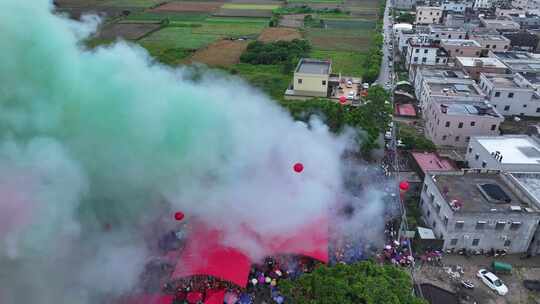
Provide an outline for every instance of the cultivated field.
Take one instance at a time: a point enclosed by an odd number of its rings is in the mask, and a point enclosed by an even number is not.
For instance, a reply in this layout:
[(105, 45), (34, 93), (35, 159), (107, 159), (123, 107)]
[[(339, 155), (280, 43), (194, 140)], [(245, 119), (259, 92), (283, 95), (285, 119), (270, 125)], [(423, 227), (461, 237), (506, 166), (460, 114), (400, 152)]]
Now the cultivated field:
[(150, 50), (153, 49), (168, 49), (179, 48), (191, 50), (195, 50), (206, 46), (219, 39), (219, 36), (210, 34), (200, 34), (194, 35), (192, 27), (166, 27), (140, 40), (139, 43), (144, 47)]
[(343, 51), (328, 51), (316, 50), (311, 52), (310, 57), (320, 59), (330, 59), (332, 62), (332, 73), (341, 73), (347, 76), (355, 76), (357, 77), (362, 76), (363, 68), (363, 64), (365, 59), (365, 55), (359, 52)]
[(158, 13), (163, 12), (169, 13), (172, 12), (213, 12), (220, 8), (224, 4), (221, 2), (170, 2), (159, 6), (149, 11)]
[(260, 35), (259, 34), (258, 40), (262, 42), (288, 41), (296, 39), (300, 39), (302, 38), (300, 33), (297, 29), (293, 28), (287, 28), (273, 27), (264, 29)]
[(272, 15), (272, 11), (270, 10), (260, 10), (238, 9), (227, 9), (221, 8), (218, 12), (214, 13), (214, 16), (231, 17), (271, 17)]
[(211, 44), (205, 48), (201, 49), (194, 53), (189, 61), (203, 63), (212, 66), (218, 66), (227, 67), (239, 63), (239, 58), (246, 48), (249, 42), (244, 41), (221, 40)]
[(312, 43), (314, 50), (341, 51), (365, 51), (370, 47), (372, 31), (368, 30), (329, 29), (325, 29), (311, 28), (306, 31), (306, 38)]
[(143, 36), (152, 31), (157, 30), (160, 26), (159, 24), (151, 23), (117, 23), (115, 24), (109, 25), (104, 28), (100, 31), (99, 38), (106, 40), (113, 40), (119, 37), (129, 40), (135, 40), (139, 39)]

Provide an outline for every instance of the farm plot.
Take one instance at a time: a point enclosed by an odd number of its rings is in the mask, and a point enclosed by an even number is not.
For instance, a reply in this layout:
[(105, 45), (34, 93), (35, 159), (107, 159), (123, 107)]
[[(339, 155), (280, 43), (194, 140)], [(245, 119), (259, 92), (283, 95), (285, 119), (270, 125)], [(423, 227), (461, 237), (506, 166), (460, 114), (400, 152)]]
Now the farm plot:
[(164, 1), (162, 0), (106, 0), (104, 1), (95, 1), (98, 2), (101, 6), (105, 6), (130, 7), (140, 7), (147, 8), (158, 5)]
[(164, 11), (160, 12), (146, 11), (138, 14), (131, 14), (125, 18), (119, 23), (129, 22), (159, 22), (165, 19), (167, 19), (172, 22), (178, 22), (176, 21), (187, 22), (201, 22), (205, 20), (210, 14), (203, 12), (168, 12)]
[(263, 30), (261, 34), (259, 35), (258, 40), (262, 42), (288, 41), (302, 38), (300, 33), (297, 29), (293, 28), (270, 27)]
[(362, 76), (364, 60), (365, 60), (365, 55), (359, 52), (349, 51), (326, 51), (316, 50), (311, 52), (310, 57), (318, 59), (330, 59), (332, 63), (332, 71), (335, 73), (341, 73), (346, 76), (351, 76), (358, 77)]
[(171, 12), (213, 12), (219, 9), (224, 3), (218, 2), (170, 2), (159, 6), (151, 10), (151, 12), (158, 13), (166, 12), (170, 13)]
[(123, 23), (121, 24), (115, 24), (109, 25), (102, 29), (99, 35), (99, 39), (109, 40), (113, 40), (119, 37), (129, 40), (136, 40), (149, 33), (160, 28), (160, 24), (144, 23)]
[(272, 17), (272, 11), (270, 10), (259, 10), (237, 9), (227, 9), (221, 8), (219, 11), (213, 14), (214, 16), (229, 17), (268, 17), (266, 18)]
[(307, 14), (291, 14), (289, 15), (284, 15), (280, 18), (279, 23), (280, 26), (284, 27), (299, 28), (303, 26), (304, 24), (304, 19)]
[(326, 29), (348, 29), (353, 30), (351, 29), (364, 30), (371, 30), (375, 29), (376, 24), (372, 21), (360, 20), (351, 20), (353, 19), (346, 20), (324, 19), (323, 19), (325, 23)]
[(212, 66), (221, 66), (226, 67), (235, 64), (239, 63), (239, 59), (241, 55), (247, 47), (248, 43), (247, 41), (220, 40), (207, 46), (206, 48), (200, 49), (191, 57), (191, 62), (198, 62), (206, 64)]
[(227, 3), (222, 6), (223, 9), (234, 9), (255, 10), (272, 10), (276, 9), (280, 7), (280, 5), (274, 4), (258, 4), (238, 3)]
[(218, 35), (208, 34), (200, 34), (194, 35), (191, 27), (166, 27), (140, 40), (138, 42), (152, 53), (152, 50), (159, 50), (179, 48), (195, 50), (206, 46), (220, 38)]
[(258, 35), (267, 25), (263, 23), (256, 23), (218, 22), (208, 22), (203, 24), (199, 27), (192, 27), (192, 33), (198, 35), (213, 35), (227, 37), (238, 37), (243, 36)]
[(306, 37), (312, 44), (315, 50), (342, 51), (365, 51), (369, 48), (373, 31), (367, 30), (329, 29), (323, 29), (311, 28), (306, 31)]

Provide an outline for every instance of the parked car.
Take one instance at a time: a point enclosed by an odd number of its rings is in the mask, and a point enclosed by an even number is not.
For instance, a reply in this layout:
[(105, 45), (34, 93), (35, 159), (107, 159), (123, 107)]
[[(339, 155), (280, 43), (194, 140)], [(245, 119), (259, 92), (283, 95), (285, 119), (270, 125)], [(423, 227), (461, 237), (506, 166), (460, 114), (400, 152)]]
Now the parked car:
[(349, 100), (353, 100), (355, 97), (355, 93), (354, 91), (350, 91), (349, 93), (348, 91), (347, 98)]
[(540, 291), (540, 280), (524, 280), (523, 283), (525, 287), (526, 288), (532, 291)]
[(508, 293), (508, 289), (506, 285), (494, 274), (485, 269), (480, 269), (477, 273), (477, 277), (485, 284), (491, 289), (495, 291), (500, 295), (503, 296), (507, 294)]
[(390, 131), (386, 131), (388, 132), (385, 132), (384, 138), (387, 140), (393, 139), (392, 138), (392, 132)]
[(353, 84), (354, 83), (350, 80), (348, 80), (346, 85), (348, 88), (352, 88)]

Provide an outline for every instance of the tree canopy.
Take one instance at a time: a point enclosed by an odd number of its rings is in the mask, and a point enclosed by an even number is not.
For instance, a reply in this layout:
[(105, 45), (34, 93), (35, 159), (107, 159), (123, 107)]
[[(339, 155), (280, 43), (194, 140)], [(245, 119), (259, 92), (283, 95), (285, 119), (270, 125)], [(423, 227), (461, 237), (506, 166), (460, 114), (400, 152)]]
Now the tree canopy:
[(240, 57), (241, 62), (253, 64), (278, 64), (297, 61), (300, 58), (307, 57), (311, 50), (311, 46), (307, 40), (295, 39), (291, 41), (280, 41), (269, 43), (263, 43), (259, 41), (251, 42), (244, 53)]
[(412, 295), (412, 284), (410, 276), (403, 270), (391, 265), (381, 266), (369, 261), (364, 261), (359, 263), (347, 265), (341, 264), (331, 267), (324, 265), (317, 268), (312, 273), (306, 274), (295, 280), (285, 280), (280, 283), (280, 289), (291, 303), (302, 304), (332, 303), (347, 304), (423, 304), (427, 302)]
[(401, 13), (396, 19), (397, 22), (404, 23), (411, 23), (411, 24), (415, 22), (415, 17), (413, 14), (406, 12), (405, 13)]

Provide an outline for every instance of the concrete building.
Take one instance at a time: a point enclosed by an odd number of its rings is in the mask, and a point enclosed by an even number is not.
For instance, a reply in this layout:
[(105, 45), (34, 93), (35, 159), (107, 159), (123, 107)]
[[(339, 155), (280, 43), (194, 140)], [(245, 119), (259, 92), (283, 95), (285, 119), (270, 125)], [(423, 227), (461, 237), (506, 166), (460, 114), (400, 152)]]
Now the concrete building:
[(484, 17), (480, 17), (480, 22), (483, 27), (494, 29), (499, 31), (514, 30), (518, 30), (520, 29), (520, 25), (507, 17), (489, 18)]
[(442, 7), (438, 6), (417, 6), (416, 9), (416, 17), (415, 24), (440, 24), (442, 19), (443, 14), (443, 10)]
[(537, 203), (531, 193), (526, 190), (527, 182), (520, 181), (509, 173), (476, 169), (470, 170), (447, 172), (431, 172), (426, 175), (421, 193), (420, 205), (424, 220), (433, 230), (436, 236), (444, 240), (443, 250), (458, 250), (464, 248), (468, 250), (506, 250), (510, 253), (534, 252), (536, 245), (534, 238), (537, 232), (540, 213)]
[(397, 41), (396, 40), (397, 47), (398, 45), (398, 50), (402, 55), (406, 56), (407, 52), (407, 48), (409, 44), (409, 40), (417, 37), (418, 35), (416, 31), (414, 30), (403, 30), (396, 33), (398, 34), (394, 36)]
[(478, 10), (479, 9), (488, 9), (492, 7), (495, 1), (491, 0), (474, 0), (474, 4), (473, 5), (474, 9)]
[(447, 52), (449, 57), (476, 57), (480, 56), (481, 49), (482, 49), (481, 45), (477, 42), (473, 40), (463, 39), (441, 39), (441, 47)]
[(502, 115), (507, 116), (519, 115), (522, 116), (540, 116), (540, 96), (533, 86), (531, 86), (528, 80), (519, 74), (481, 74), (479, 85), (487, 96), (490, 102)]
[(416, 4), (416, 0), (392, 0), (392, 6), (397, 9), (404, 10), (411, 10), (414, 6)]
[(460, 13), (448, 13), (445, 19), (444, 24), (445, 26), (454, 27), (460, 27), (464, 26), (465, 22), (465, 15)]
[(524, 75), (532, 74), (535, 75), (540, 73), (540, 60), (539, 55), (527, 52), (519, 51), (509, 51), (505, 52), (499, 51), (490, 51), (487, 56), (491, 57), (496, 58), (505, 64), (508, 68), (511, 73), (520, 73)]
[(455, 66), (462, 69), (467, 72), (470, 77), (475, 80), (479, 80), (481, 73), (497, 73), (502, 74), (507, 73), (508, 69), (506, 65), (496, 58), (484, 57), (456, 57), (455, 62)]
[(447, 52), (441, 49), (439, 41), (426, 36), (422, 36), (409, 39), (407, 48), (407, 52), (405, 58), (405, 65), (409, 68), (411, 64), (434, 65), (446, 65), (448, 58)]
[(327, 60), (308, 59), (304, 58), (299, 61), (299, 62), (294, 73), (293, 84), (294, 95), (320, 97), (324, 97), (328, 96), (328, 84), (331, 71), (331, 62)]
[(540, 144), (536, 138), (525, 135), (503, 135), (499, 136), (490, 136), (472, 137), (469, 143), (465, 159), (469, 168), (482, 168), (492, 170), (501, 170), (507, 172), (540, 172)]
[(467, 33), (463, 28), (459, 27), (452, 27), (441, 25), (430, 25), (429, 28), (429, 32), (431, 36), (435, 39), (465, 39), (467, 35)]
[(463, 84), (475, 84), (471, 79), (470, 81), (468, 74), (461, 69), (456, 67), (450, 66), (433, 66), (421, 65), (414, 69), (409, 69), (409, 79), (415, 90), (415, 94), (420, 100), (420, 96), (426, 96), (423, 94), (424, 86), (424, 81), (427, 85), (430, 81), (436, 81), (438, 80), (445, 83), (451, 83), (455, 82)]
[(540, 28), (540, 16), (528, 12), (524, 14), (513, 14), (509, 15), (512, 21), (513, 21), (519, 24), (521, 29), (536, 29)]
[(442, 7), (444, 12), (450, 12), (463, 13), (468, 9), (472, 9), (473, 5), (472, 1), (451, 0), (446, 0), (442, 2)]
[(437, 98), (431, 101), (427, 106), (424, 112), (425, 124), (425, 135), (436, 145), (441, 146), (466, 147), (471, 137), (477, 136), (499, 135), (498, 127), (504, 121), (504, 117), (497, 112), (487, 101), (479, 102), (463, 101), (457, 98), (450, 100), (444, 100)]
[(441, 78), (427, 77), (422, 80), (420, 91), (420, 95), (416, 95), (418, 100), (420, 108), (425, 111), (428, 105), (432, 102), (437, 100), (444, 102), (462, 101), (463, 102), (482, 102), (486, 100), (485, 96), (474, 80), (470, 79), (450, 78)]
[(502, 33), (503, 36), (510, 40), (510, 43), (512, 50), (519, 51), (524, 51), (533, 52), (537, 50), (539, 45), (540, 41), (538, 34), (538, 29), (531, 29), (527, 30), (508, 31)]
[(483, 34), (477, 33), (472, 33), (469, 37), (469, 39), (473, 40), (479, 43), (484, 50), (501, 50), (505, 51), (510, 49), (510, 40), (502, 35)]

